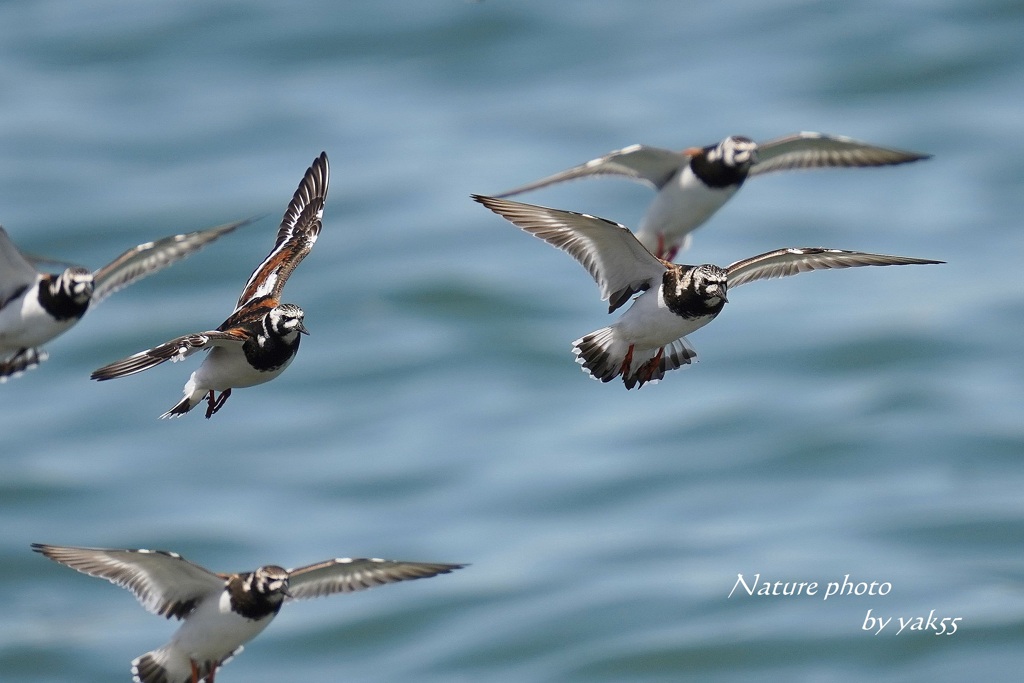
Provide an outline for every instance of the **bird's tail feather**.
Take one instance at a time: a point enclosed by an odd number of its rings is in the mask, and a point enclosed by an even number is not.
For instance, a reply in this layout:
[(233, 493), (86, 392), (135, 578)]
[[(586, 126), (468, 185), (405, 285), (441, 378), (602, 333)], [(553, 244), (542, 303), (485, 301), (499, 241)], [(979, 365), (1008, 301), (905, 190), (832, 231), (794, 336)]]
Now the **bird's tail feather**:
[(615, 326), (610, 326), (595, 331), (573, 342), (573, 350), (577, 361), (590, 376), (603, 382), (609, 382), (620, 375), (627, 389), (639, 387), (648, 382), (656, 382), (662, 379), (666, 372), (690, 363), (696, 354), (684, 336), (660, 348), (639, 349), (617, 338)]

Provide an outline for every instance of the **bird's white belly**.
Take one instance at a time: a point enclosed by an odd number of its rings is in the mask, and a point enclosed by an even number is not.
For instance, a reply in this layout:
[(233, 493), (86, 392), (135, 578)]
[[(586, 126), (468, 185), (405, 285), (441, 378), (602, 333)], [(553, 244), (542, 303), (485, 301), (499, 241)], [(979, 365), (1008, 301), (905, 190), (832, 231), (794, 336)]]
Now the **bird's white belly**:
[(636, 236), (649, 249), (656, 248), (658, 235), (662, 235), (666, 243), (674, 243), (701, 225), (733, 196), (738, 188), (734, 186), (725, 188), (710, 188), (694, 175), (690, 168), (687, 166), (657, 193), (641, 223)]
[(42, 345), (69, 329), (78, 321), (74, 318), (63, 321), (58, 321), (51, 317), (39, 304), (36, 295), (37, 290), (35, 285), (27, 289), (22, 296), (8, 303), (0, 312), (0, 353), (10, 353), (23, 348), (32, 348)]
[(197, 608), (186, 620), (172, 638), (171, 644), (196, 662), (217, 661), (233, 652), (237, 647), (249, 641), (265, 629), (273, 619), (271, 617), (256, 621), (243, 618), (230, 610), (230, 598), (225, 590), (217, 601), (211, 600), (202, 601)]
[(633, 344), (639, 349), (656, 349), (672, 342), (706, 325), (713, 318), (705, 317), (692, 319), (684, 318), (672, 312), (665, 303), (661, 287), (647, 291), (637, 298), (615, 325), (618, 329), (619, 338), (628, 343)]
[(207, 390), (225, 391), (230, 388), (244, 388), (267, 382), (277, 377), (287, 368), (294, 356), (287, 361), (280, 367), (270, 371), (260, 371), (249, 365), (241, 346), (231, 348), (219, 347), (213, 348), (194, 376), (196, 385)]

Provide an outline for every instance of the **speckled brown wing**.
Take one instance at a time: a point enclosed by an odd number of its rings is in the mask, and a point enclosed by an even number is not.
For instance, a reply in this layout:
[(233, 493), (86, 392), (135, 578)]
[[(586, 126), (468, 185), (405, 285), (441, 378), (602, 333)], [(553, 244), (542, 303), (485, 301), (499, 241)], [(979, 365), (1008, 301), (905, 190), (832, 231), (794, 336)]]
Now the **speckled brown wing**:
[(253, 271), (238, 300), (235, 311), (238, 311), (261, 299), (269, 301), (271, 308), (279, 302), (281, 291), (292, 272), (312, 248), (321, 230), (324, 205), (329, 183), (329, 165), (326, 153), (322, 152), (307, 170), (284, 214), (275, 245), (264, 261)]
[(183, 359), (199, 351), (208, 350), (216, 346), (229, 346), (243, 344), (251, 335), (245, 327), (233, 327), (223, 331), (217, 330), (185, 335), (169, 341), (150, 349), (140, 352), (97, 369), (91, 375), (91, 379), (101, 381), (128, 376), (152, 368), (169, 360), (175, 362)]
[(181, 619), (187, 616), (201, 599), (223, 590), (225, 583), (224, 579), (172, 552), (140, 549), (110, 549), (71, 547), (41, 544), (32, 544), (32, 549), (50, 559), (86, 574), (107, 580), (132, 592), (145, 609), (157, 615)]

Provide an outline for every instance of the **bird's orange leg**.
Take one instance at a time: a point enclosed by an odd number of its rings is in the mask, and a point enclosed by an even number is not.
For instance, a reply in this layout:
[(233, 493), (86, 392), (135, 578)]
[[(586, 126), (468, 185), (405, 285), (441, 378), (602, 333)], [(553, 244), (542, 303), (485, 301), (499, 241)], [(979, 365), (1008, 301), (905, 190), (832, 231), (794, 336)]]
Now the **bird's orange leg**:
[(629, 375), (634, 351), (634, 346), (632, 343), (628, 349), (620, 368), (620, 374), (625, 377)]
[(662, 359), (664, 354), (664, 347), (661, 347), (655, 357), (643, 365), (637, 372), (638, 376), (642, 377), (645, 382), (650, 381), (659, 368)]
[(215, 401), (213, 397), (214, 392), (211, 390), (208, 400), (208, 408), (206, 414), (206, 418), (209, 419), (214, 414), (219, 411), (231, 394), (231, 389), (229, 388), (220, 394), (220, 395)]

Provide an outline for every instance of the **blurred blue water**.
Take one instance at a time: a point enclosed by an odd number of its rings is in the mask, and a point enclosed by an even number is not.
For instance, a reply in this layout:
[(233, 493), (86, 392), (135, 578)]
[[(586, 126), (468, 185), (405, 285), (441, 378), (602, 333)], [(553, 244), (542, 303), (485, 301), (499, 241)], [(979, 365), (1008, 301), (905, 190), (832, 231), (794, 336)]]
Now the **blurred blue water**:
[[(1006, 680), (1016, 663), (1024, 626), (1022, 362), (1024, 298), (1016, 262), (1022, 252), (1024, 10), (1017, 2), (804, 3), (552, 2), (168, 2), (13, 0), (0, 5), (0, 221), (22, 248), (99, 267), (131, 244), (265, 212), (269, 217), (180, 265), (112, 297), (50, 348), (51, 360), (3, 388), (0, 586), (8, 617), (0, 623), (0, 678), (25, 682), (129, 680), (128, 661), (165, 641), (174, 626), (141, 610), (127, 592), (47, 562), (28, 551), (29, 542), (172, 549), (221, 572), (355, 555), (473, 563), (451, 576), (292, 606), (222, 674), (223, 680), (622, 681), (925, 681)], [(569, 341), (608, 322), (595, 287), (581, 267), (469, 201), (636, 142), (680, 149), (741, 133), (761, 140), (801, 129), (830, 132), (935, 154), (930, 162), (894, 169), (791, 174), (755, 180), (699, 233), (688, 257), (723, 264), (780, 246), (820, 245), (945, 259), (948, 266), (819, 273), (743, 288), (719, 319), (691, 337), (701, 362), (636, 393), (590, 381), (571, 360)], [(295, 363), (274, 383), (236, 392), (217, 418), (158, 421), (199, 361), (170, 365), (116, 383), (89, 382), (91, 369), (181, 333), (215, 326), (226, 316), (248, 274), (270, 248), (278, 218), (306, 166), (323, 148), (332, 158), (332, 181), (321, 239), (285, 289), (312, 331)], [(527, 199), (637, 224), (651, 192), (623, 181), (595, 179), (538, 192)], [(771, 580), (892, 582), (885, 597), (727, 597), (739, 573)], [(862, 630), (867, 610), (886, 617), (963, 617), (954, 636)]]

